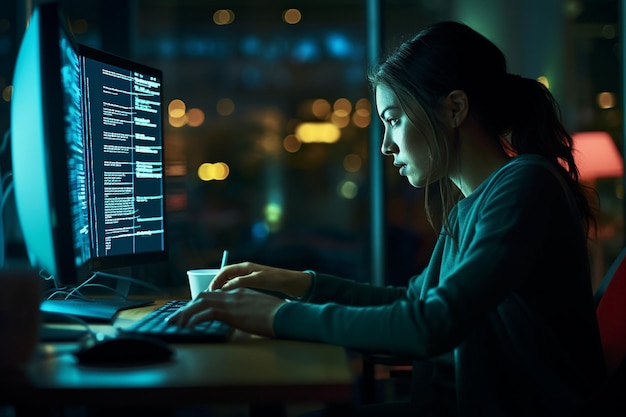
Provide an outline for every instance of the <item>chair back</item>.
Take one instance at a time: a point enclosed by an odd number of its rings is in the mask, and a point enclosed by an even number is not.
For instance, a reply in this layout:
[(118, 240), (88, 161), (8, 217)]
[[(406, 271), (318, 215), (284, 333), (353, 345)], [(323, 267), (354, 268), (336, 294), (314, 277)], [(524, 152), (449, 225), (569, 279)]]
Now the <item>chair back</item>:
[(596, 311), (601, 340), (607, 369), (610, 375), (615, 372), (626, 356), (626, 248), (624, 248), (608, 270), (596, 292)]

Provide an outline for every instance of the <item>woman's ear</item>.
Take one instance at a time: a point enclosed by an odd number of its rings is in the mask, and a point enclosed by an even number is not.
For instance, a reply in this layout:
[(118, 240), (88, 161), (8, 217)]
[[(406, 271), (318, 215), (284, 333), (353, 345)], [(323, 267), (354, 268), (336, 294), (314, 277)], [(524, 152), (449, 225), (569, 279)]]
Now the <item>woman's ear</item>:
[(452, 90), (445, 99), (444, 103), (449, 119), (451, 127), (455, 128), (459, 127), (468, 116), (469, 106), (467, 94), (462, 90)]

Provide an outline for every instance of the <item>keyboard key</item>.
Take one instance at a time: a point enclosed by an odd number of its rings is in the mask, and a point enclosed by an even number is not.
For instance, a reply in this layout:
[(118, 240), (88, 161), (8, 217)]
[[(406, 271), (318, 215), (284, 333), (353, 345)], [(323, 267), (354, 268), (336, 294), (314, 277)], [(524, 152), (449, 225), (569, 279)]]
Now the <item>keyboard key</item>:
[(173, 313), (188, 303), (188, 300), (170, 300), (163, 305), (127, 327), (116, 329), (123, 334), (151, 336), (167, 342), (178, 343), (186, 343), (227, 342), (230, 338), (234, 329), (229, 325), (223, 322), (216, 320), (209, 321), (201, 323), (192, 327), (182, 327), (169, 324), (164, 320)]

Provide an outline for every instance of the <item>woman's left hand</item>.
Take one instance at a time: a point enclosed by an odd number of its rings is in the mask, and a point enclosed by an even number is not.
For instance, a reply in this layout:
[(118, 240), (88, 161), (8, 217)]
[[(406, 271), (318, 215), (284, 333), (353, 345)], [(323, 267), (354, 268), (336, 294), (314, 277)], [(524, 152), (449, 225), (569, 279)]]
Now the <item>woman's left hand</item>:
[(273, 325), (274, 316), (279, 307), (286, 302), (285, 300), (253, 290), (245, 288), (239, 288), (229, 291), (203, 291), (194, 299), (167, 319), (168, 323), (183, 326), (192, 326), (201, 322), (215, 319), (229, 324), (246, 332), (258, 335), (272, 337), (274, 336)]

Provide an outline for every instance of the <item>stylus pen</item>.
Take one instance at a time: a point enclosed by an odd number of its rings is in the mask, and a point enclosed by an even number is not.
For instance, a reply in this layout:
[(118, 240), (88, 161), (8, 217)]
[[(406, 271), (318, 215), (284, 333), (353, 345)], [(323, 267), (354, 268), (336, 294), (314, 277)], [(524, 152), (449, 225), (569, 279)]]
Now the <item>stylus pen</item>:
[(223, 252), (221, 264), (221, 268), (224, 268), (227, 264), (228, 260), (229, 252), (228, 250), (224, 250)]

